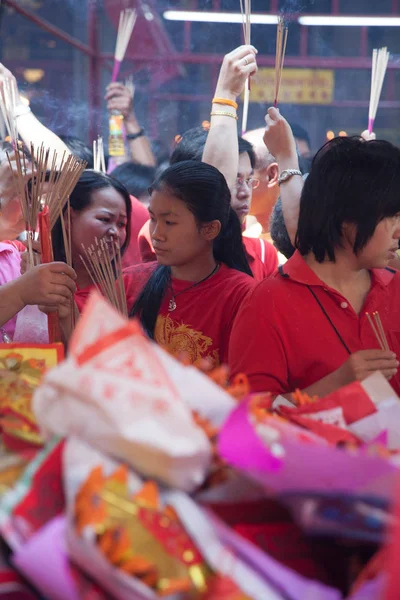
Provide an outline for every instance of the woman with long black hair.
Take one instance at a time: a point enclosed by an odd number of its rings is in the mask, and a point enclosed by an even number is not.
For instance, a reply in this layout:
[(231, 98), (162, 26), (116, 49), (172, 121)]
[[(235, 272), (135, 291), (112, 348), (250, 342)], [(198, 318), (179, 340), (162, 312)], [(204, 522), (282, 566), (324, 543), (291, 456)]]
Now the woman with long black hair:
[(150, 234), (158, 262), (138, 265), (126, 271), (132, 281), (128, 295), (135, 301), (130, 315), (138, 318), (149, 337), (166, 347), (175, 354), (185, 352), (193, 364), (204, 358), (210, 359), (214, 365), (227, 361), (230, 335), (234, 318), (241, 303), (254, 284), (243, 246), (239, 219), (230, 206), (230, 193), (224, 177), (216, 168), (201, 162), (185, 161), (173, 165), (163, 172), (150, 189)]
[[(131, 219), (131, 203), (129, 195), (125, 187), (115, 179), (98, 171), (86, 170), (81, 176), (70, 197), (71, 217), (71, 245), (72, 263), (77, 275), (75, 301), (79, 310), (82, 310), (87, 299), (94, 287), (91, 279), (81, 259), (83, 252), (82, 244), (88, 249), (96, 240), (104, 240), (111, 244), (119, 244), (122, 256), (129, 243)], [(61, 217), (53, 229), (52, 235), (54, 259), (58, 261), (66, 261), (62, 230)], [(69, 228), (69, 223), (64, 211), (64, 225)]]

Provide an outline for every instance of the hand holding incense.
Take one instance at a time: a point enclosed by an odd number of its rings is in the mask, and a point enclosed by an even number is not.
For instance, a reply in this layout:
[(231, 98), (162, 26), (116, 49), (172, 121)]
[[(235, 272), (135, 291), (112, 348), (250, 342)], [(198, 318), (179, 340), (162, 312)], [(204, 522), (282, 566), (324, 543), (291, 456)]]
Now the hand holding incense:
[(280, 16), (278, 23), (277, 30), (276, 51), (275, 74), (275, 83), (274, 106), (276, 108), (278, 104), (279, 91), (280, 89), (286, 49), (288, 32), (288, 28), (285, 24), (284, 19)]
[(386, 47), (373, 50), (372, 61), (371, 86), (369, 110), (368, 132), (372, 134), (373, 129), (382, 89), (389, 58), (389, 53)]

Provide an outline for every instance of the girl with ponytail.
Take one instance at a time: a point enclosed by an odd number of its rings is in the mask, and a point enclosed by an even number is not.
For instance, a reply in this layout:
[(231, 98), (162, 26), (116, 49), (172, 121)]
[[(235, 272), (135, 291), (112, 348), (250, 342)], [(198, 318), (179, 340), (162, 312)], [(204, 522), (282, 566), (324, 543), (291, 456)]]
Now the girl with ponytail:
[(252, 277), (243, 246), (239, 219), (230, 206), (230, 193), (224, 177), (217, 169), (207, 164), (195, 161), (184, 161), (173, 165), (163, 172), (150, 189), (150, 234), (158, 262), (134, 266), (126, 271), (131, 283), (130, 298), (134, 300), (131, 316), (139, 319), (147, 335), (176, 354), (186, 352), (192, 363), (205, 358), (211, 359), (214, 365), (226, 361), (231, 330), (234, 318), (241, 303), (255, 283)]

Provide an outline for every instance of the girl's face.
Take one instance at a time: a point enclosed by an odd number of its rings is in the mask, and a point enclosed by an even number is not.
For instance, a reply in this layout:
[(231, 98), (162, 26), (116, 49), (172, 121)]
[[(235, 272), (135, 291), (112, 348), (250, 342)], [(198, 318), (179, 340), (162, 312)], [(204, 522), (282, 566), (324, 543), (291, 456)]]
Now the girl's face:
[(71, 231), (72, 251), (75, 256), (82, 254), (82, 244), (87, 248), (94, 243), (96, 237), (99, 240), (104, 238), (114, 244), (118, 241), (120, 248), (125, 243), (127, 232), (126, 233), (127, 224), (127, 212), (124, 198), (113, 187), (107, 187), (93, 192), (91, 196), (91, 202), (89, 206), (81, 211), (71, 210)]
[(386, 218), (379, 222), (371, 238), (366, 245), (357, 256), (359, 268), (364, 268), (368, 269), (377, 268), (386, 268), (390, 260), (394, 259), (400, 237), (400, 213), (393, 217)]
[(212, 221), (199, 228), (194, 216), (183, 201), (179, 200), (168, 191), (153, 191), (149, 202), (150, 225), (150, 233), (154, 250), (156, 254), (158, 263), (167, 266), (183, 266), (197, 259), (212, 249), (212, 242), (219, 233), (220, 225), (219, 221)]

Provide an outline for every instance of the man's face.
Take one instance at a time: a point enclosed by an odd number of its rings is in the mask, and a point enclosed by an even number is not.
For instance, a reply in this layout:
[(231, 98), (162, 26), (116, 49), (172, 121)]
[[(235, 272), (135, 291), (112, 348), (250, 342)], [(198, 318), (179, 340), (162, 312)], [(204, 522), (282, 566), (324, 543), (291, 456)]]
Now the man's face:
[(239, 164), (236, 184), (231, 191), (231, 206), (238, 216), (241, 223), (244, 223), (246, 217), (249, 213), (252, 199), (252, 188), (250, 180), (253, 176), (254, 172), (253, 171), (248, 153), (246, 152), (239, 155)]

